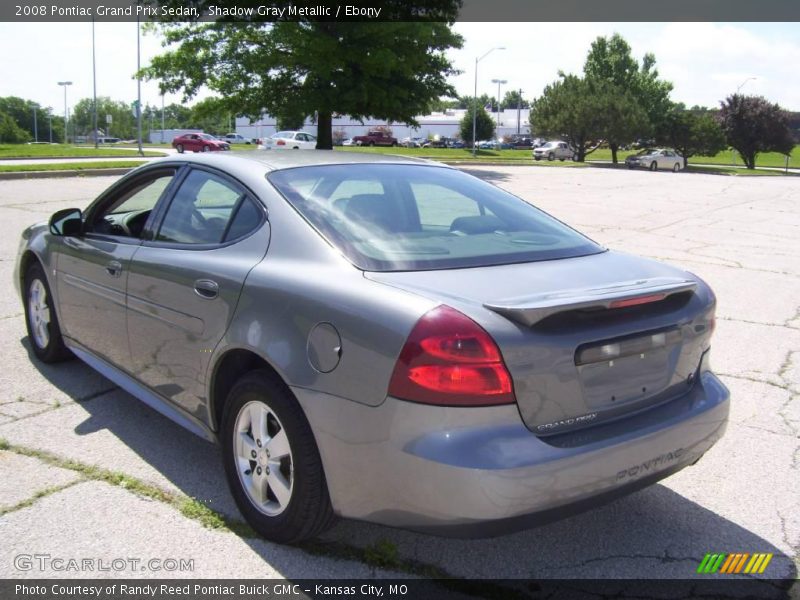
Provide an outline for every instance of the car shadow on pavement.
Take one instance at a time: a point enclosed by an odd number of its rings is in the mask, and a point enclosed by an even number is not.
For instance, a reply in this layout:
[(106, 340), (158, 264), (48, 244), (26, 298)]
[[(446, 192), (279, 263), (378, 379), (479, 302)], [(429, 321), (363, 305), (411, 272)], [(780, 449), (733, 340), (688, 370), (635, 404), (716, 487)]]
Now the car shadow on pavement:
[[(614, 502), (564, 520), (510, 535), (480, 539), (451, 539), (343, 519), (322, 536), (317, 548), (348, 546), (396, 548), (400, 559), (433, 565), (454, 576), (485, 578), (692, 578), (705, 553), (720, 552), (775, 553), (765, 577), (795, 579), (798, 575), (793, 560), (761, 536), (670, 489), (668, 480)], [(118, 388), (90, 399), (80, 399), (86, 382), (102, 377), (78, 360), (56, 365), (43, 365), (34, 359), (33, 363), (44, 377), (76, 400), (77, 407), (66, 406), (57, 411), (61, 455), (129, 475), (192, 497), (232, 520), (243, 520), (227, 489), (219, 448), (193, 435)], [(283, 554), (265, 540), (247, 538), (245, 542), (278, 572)], [(314, 577), (315, 568), (309, 563), (308, 577)]]
[(512, 179), (512, 175), (509, 173), (485, 169), (473, 169), (466, 167), (458, 169), (464, 172), (484, 180), (491, 183), (499, 183), (508, 181)]

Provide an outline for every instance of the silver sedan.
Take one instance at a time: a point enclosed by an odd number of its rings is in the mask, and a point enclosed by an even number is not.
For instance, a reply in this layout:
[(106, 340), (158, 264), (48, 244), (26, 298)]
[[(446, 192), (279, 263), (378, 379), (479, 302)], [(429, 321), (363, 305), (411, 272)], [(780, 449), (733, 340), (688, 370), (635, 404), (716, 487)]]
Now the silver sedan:
[(696, 462), (722, 436), (728, 419), (729, 393), (708, 367), (716, 298), (708, 286), (691, 272), (606, 249), (522, 200), (458, 170), (425, 161), (334, 152), (255, 153), (166, 157), (135, 170), (104, 191), (87, 209), (65, 209), (23, 232), (14, 279), (22, 298), (32, 353), (45, 363), (77, 356), (139, 399), (203, 438), (220, 444), (230, 490), (245, 518), (266, 538), (290, 544), (319, 534), (338, 516), (456, 535), (494, 535), (582, 510), (650, 484)]

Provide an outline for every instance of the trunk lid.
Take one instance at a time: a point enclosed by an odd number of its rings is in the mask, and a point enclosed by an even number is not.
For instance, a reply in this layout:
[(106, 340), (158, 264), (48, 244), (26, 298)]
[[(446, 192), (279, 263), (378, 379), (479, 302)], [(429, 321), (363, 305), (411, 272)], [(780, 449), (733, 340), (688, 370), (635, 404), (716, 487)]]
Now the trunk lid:
[(515, 394), (523, 422), (538, 435), (554, 434), (621, 417), (688, 392), (711, 334), (714, 298), (705, 283), (685, 271), (653, 261), (615, 252), (606, 252), (591, 256), (513, 265), (433, 271), (365, 273), (366, 278), (426, 296), (462, 311), (486, 329), (497, 342), (513, 380)]

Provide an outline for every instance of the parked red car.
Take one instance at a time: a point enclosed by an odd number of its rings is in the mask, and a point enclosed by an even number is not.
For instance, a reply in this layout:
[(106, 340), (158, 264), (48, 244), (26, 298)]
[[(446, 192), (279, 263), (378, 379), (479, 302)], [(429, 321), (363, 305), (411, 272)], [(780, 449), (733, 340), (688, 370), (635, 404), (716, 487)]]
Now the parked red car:
[(180, 153), (187, 151), (201, 152), (230, 150), (230, 145), (226, 142), (204, 133), (189, 133), (174, 138), (171, 145)]
[(366, 135), (356, 136), (352, 138), (353, 145), (364, 146), (398, 146), (398, 140), (382, 130), (370, 130)]

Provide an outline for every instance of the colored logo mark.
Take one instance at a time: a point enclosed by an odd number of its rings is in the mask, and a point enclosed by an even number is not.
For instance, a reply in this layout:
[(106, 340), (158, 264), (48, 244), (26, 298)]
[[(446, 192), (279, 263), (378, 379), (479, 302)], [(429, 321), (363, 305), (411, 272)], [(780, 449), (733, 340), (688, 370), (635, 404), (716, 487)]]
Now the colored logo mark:
[(734, 553), (730, 554), (720, 553), (707, 553), (703, 559), (697, 569), (697, 573), (706, 574), (712, 574), (716, 573), (725, 574), (734, 574), (738, 573), (753, 574), (759, 574), (764, 572), (773, 557), (773, 553)]

